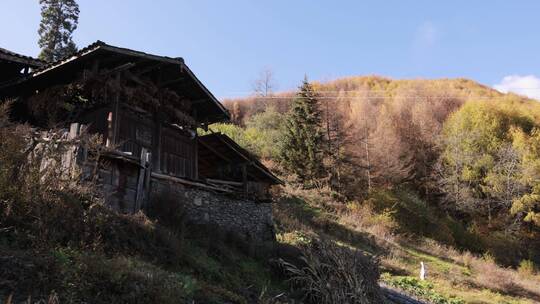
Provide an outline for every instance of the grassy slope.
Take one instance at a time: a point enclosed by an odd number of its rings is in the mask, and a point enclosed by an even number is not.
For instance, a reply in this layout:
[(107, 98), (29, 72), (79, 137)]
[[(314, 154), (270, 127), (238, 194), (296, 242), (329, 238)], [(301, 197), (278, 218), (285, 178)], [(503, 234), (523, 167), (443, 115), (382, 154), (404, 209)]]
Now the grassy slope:
[[(267, 300), (288, 289), (281, 277), (273, 272), (266, 258), (258, 258), (245, 254), (251, 250), (244, 245), (221, 236), (210, 237), (208, 232), (185, 232), (189, 236), (179, 243), (174, 233), (139, 214), (132, 216), (109, 215), (102, 224), (115, 230), (115, 234), (105, 230), (97, 250), (67, 245), (36, 249), (18, 249), (22, 238), (13, 243), (13, 235), (4, 230), (0, 236), (0, 299), (7, 297), (6, 291), (15, 289), (17, 298), (24, 299), (30, 294), (35, 299), (43, 298), (56, 291), (63, 303), (72, 300), (92, 299), (96, 303), (110, 303), (126, 301), (151, 302), (157, 299), (162, 303), (177, 303), (179, 299), (186, 303), (192, 301), (207, 303), (250, 303), (260, 300)], [(540, 299), (540, 278), (523, 278), (514, 271), (499, 268), (493, 263), (440, 245), (428, 239), (414, 239), (398, 236), (399, 226), (394, 220), (399, 213), (387, 213), (374, 210), (359, 209), (352, 204), (345, 205), (335, 201), (330, 193), (314, 190), (301, 190), (286, 186), (274, 210), (279, 243), (296, 244), (308, 241), (311, 237), (326, 236), (343, 245), (353, 247), (380, 258), (383, 282), (438, 303), (473, 303), (532, 303)], [(411, 194), (386, 193), (374, 198), (382, 201), (392, 195), (413, 210), (419, 202), (412, 203)], [(427, 264), (428, 271), (428, 283), (416, 281), (420, 260)]]
[[(21, 300), (30, 295), (35, 299), (43, 298), (56, 291), (63, 303), (70, 300), (91, 299), (96, 303), (109, 303), (127, 301), (173, 303), (194, 301), (201, 303), (251, 303), (260, 299), (267, 300), (288, 289), (282, 278), (273, 272), (266, 259), (250, 256), (244, 244), (224, 240), (222, 236), (209, 238), (207, 233), (188, 233), (189, 237), (179, 244), (166, 236), (167, 232), (141, 215), (108, 219), (118, 232), (112, 240), (104, 239), (103, 243), (116, 242), (115, 249), (103, 251), (60, 246), (41, 250), (18, 249), (4, 233), (0, 247), (0, 298), (5, 299), (10, 286), (19, 292), (15, 295)], [(327, 192), (299, 190), (286, 186), (274, 210), (279, 242), (289, 244), (303, 243), (315, 236), (326, 236), (343, 245), (358, 248), (381, 259), (382, 280), (387, 284), (439, 303), (533, 303), (539, 299), (540, 277), (524, 279), (515, 272), (499, 268), (491, 262), (465, 254), (426, 239), (412, 239), (395, 235), (396, 224), (384, 213), (352, 208), (336, 202)], [(428, 271), (428, 283), (415, 281), (421, 260), (426, 263)]]
[[(473, 256), (442, 245), (430, 239), (414, 239), (393, 234), (394, 229), (400, 227), (393, 223), (388, 223), (400, 215), (387, 216), (376, 211), (355, 211), (345, 210), (338, 204), (333, 203), (332, 198), (320, 192), (294, 189), (289, 187), (276, 212), (276, 219), (281, 232), (278, 238), (283, 242), (293, 243), (301, 241), (309, 234), (325, 234), (341, 244), (361, 249), (368, 253), (379, 257), (381, 262), (382, 281), (424, 299), (439, 303), (534, 303), (540, 301), (540, 277), (523, 277), (513, 270), (502, 269), (489, 260)], [(421, 260), (427, 265), (428, 281), (420, 283), (417, 279)], [(410, 204), (405, 197), (401, 203)], [(362, 220), (357, 217), (367, 217)]]
[[(384, 280), (414, 291), (430, 289), (448, 297), (457, 296), (470, 303), (525, 303), (540, 302), (540, 281), (538, 277), (526, 277), (514, 271), (498, 267), (489, 256), (485, 258), (474, 257), (469, 253), (463, 253), (451, 247), (445, 247), (432, 240), (453, 244), (457, 247), (474, 249), (481, 242), (475, 235), (471, 234), (458, 223), (431, 209), (413, 194), (407, 194), (405, 198), (393, 193), (378, 193), (371, 197), (371, 202), (382, 207), (362, 214), (362, 210), (355, 213), (332, 204), (333, 199), (315, 191), (289, 190), (285, 191), (287, 197), (278, 208), (276, 218), (279, 224), (281, 241), (291, 243), (301, 241), (306, 233), (330, 235), (337, 242), (361, 249), (374, 255), (380, 256)], [(395, 80), (374, 76), (344, 77), (328, 82), (315, 83), (315, 88), (332, 96), (342, 91), (345, 96), (367, 95), (372, 98), (383, 97), (387, 103), (407, 95), (427, 96), (451, 96), (463, 101), (471, 100), (502, 101), (512, 107), (516, 105), (530, 109), (529, 114), (534, 119), (540, 119), (539, 102), (512, 94), (503, 94), (491, 88), (467, 79), (405, 80)], [(407, 279), (418, 276), (420, 261), (427, 262), (430, 287)], [(282, 111), (287, 109), (293, 92), (277, 93), (274, 101)], [(231, 110), (235, 102), (247, 109), (251, 103), (256, 108), (256, 98), (224, 101)], [(398, 201), (397, 211), (391, 207)], [(249, 109), (245, 115), (252, 115)], [(288, 214), (294, 214), (294, 219)]]
[[(282, 292), (285, 288), (279, 278), (273, 274), (265, 257), (258, 257), (248, 245), (209, 231), (192, 231), (188, 228), (184, 233), (189, 237), (182, 238), (176, 233), (141, 214), (133, 215), (118, 215), (106, 212), (107, 217), (100, 215), (101, 223), (89, 222), (93, 225), (103, 225), (107, 227), (94, 247), (80, 246), (75, 243), (67, 244), (46, 245), (30, 249), (26, 244), (23, 227), (12, 225), (10, 229), (0, 230), (0, 303), (12, 295), (16, 303), (25, 300), (30, 296), (34, 301), (57, 297), (60, 303), (86, 302), (97, 303), (191, 303), (250, 303)], [(85, 242), (74, 235), (73, 239), (81, 243)]]

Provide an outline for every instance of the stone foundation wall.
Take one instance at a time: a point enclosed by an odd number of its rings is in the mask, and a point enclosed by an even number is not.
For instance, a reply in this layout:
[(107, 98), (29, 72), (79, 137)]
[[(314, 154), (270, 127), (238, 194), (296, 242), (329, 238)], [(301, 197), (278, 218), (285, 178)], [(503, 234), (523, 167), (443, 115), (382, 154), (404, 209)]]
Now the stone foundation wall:
[(178, 183), (160, 180), (153, 178), (151, 181), (152, 197), (159, 197), (159, 195), (169, 195), (180, 204), (185, 205), (187, 221), (196, 224), (217, 226), (226, 231), (232, 232), (245, 239), (263, 242), (273, 241), (275, 237), (272, 215), (272, 207), (270, 203), (260, 203), (255, 201), (236, 198), (226, 195), (186, 186)]

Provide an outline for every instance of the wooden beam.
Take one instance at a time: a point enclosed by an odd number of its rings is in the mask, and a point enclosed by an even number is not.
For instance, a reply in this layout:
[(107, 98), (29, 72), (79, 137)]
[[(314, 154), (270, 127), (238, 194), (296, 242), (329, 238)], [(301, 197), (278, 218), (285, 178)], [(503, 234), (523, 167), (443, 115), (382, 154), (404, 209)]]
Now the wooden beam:
[(208, 185), (203, 183), (191, 181), (181, 178), (152, 172), (152, 177), (155, 178), (169, 181), (177, 183), (185, 184), (205, 189), (213, 190), (223, 192), (229, 193), (233, 193), (233, 191), (214, 186)]
[(150, 66), (139, 70), (135, 72), (135, 73), (136, 76), (140, 76), (153, 71), (159, 68), (165, 65), (163, 64), (165, 63), (161, 62), (157, 64), (155, 64)]
[(279, 179), (260, 166), (259, 165), (259, 164), (263, 166), (264, 168), (264, 165), (260, 164), (258, 160), (254, 159), (253, 160), (249, 154), (247, 156), (238, 149), (239, 148), (245, 150), (241, 147), (235, 142), (231, 140), (234, 145), (235, 145), (239, 147), (235, 147), (226, 140), (225, 140), (220, 136), (222, 135), (218, 133), (217, 135), (220, 141), (227, 145), (228, 146), (233, 150), (239, 154), (252, 166), (258, 169), (273, 180), (277, 181), (282, 183)]
[(116, 73), (117, 75), (121, 72), (128, 70), (136, 66), (136, 64), (134, 63), (127, 63), (116, 67), (101, 74), (101, 76), (105, 76)]
[[(197, 141), (209, 150), (220, 158), (231, 164), (238, 163), (238, 162), (233, 161), (226, 157), (206, 143), (205, 143), (202, 141)], [(246, 170), (246, 177), (250, 177), (254, 179), (255, 180), (259, 181), (259, 180), (256, 176), (251, 174)], [(249, 163), (244, 163), (241, 165), (245, 166), (249, 165), (253, 165), (253, 163), (251, 162)]]
[(131, 71), (126, 71), (125, 76), (130, 80), (140, 85), (141, 86), (146, 87), (149, 85), (146, 83), (136, 75), (130, 72)]
[(213, 153), (224, 160), (230, 163), (232, 163), (232, 161), (230, 159), (223, 155), (212, 147), (206, 143), (202, 141), (199, 141), (202, 145)]
[(206, 181), (210, 183), (221, 184), (231, 185), (236, 186), (243, 186), (243, 183), (241, 182), (227, 181), (223, 180), (213, 179), (207, 178)]
[(208, 99), (199, 99), (197, 100), (191, 101), (191, 104), (194, 105), (200, 104), (203, 103), (211, 101)]
[(178, 82), (179, 82), (185, 79), (185, 77), (184, 76), (174, 79), (162, 82), (163, 83), (159, 83), (159, 87), (164, 87), (171, 84)]

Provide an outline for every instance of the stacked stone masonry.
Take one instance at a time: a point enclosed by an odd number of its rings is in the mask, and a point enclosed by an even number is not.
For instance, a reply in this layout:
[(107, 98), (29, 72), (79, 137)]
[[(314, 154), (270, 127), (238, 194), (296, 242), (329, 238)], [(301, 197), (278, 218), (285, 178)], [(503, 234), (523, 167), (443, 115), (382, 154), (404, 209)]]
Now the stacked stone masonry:
[(199, 225), (211, 225), (216, 226), (226, 231), (234, 233), (238, 236), (248, 240), (262, 242), (266, 242), (274, 240), (275, 236), (272, 214), (272, 207), (270, 203), (261, 203), (256, 201), (231, 197), (227, 195), (208, 191), (196, 188), (188, 187), (178, 183), (152, 179), (152, 197), (162, 194), (169, 195), (180, 204), (184, 204), (187, 220), (188, 222)]

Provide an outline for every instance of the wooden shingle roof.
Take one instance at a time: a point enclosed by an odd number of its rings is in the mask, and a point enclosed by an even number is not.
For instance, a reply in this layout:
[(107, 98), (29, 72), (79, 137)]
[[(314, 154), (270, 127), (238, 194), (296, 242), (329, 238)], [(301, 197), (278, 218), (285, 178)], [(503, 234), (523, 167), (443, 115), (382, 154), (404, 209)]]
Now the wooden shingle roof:
[(21, 65), (25, 65), (33, 68), (37, 68), (45, 64), (45, 62), (41, 60), (28, 56), (22, 55), (6, 49), (0, 47), (0, 60), (3, 61), (21, 64)]
[[(41, 66), (45, 63), (40, 60), (27, 56), (22, 55), (8, 50), (0, 47), (0, 87), (2, 87), (4, 83), (20, 79), (28, 74), (32, 70)], [(0, 96), (1, 99), (1, 93)]]
[(0, 86), (0, 92), (4, 90), (16, 95), (25, 92), (43, 89), (61, 83), (67, 83), (85, 69), (89, 69), (95, 61), (100, 61), (100, 67), (104, 66), (112, 68), (127, 64), (136, 65), (138, 70), (159, 73), (163, 79), (162, 87), (175, 91), (193, 101), (199, 118), (210, 123), (229, 120), (230, 116), (227, 110), (217, 99), (202, 83), (180, 57), (175, 58), (150, 54), (134, 50), (110, 45), (98, 40), (73, 54), (54, 62), (44, 64), (32, 70), (32, 73), (25, 77)]

